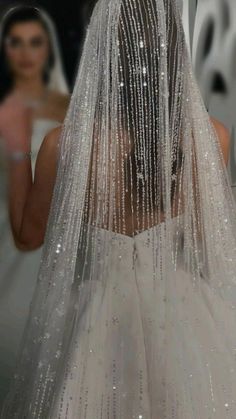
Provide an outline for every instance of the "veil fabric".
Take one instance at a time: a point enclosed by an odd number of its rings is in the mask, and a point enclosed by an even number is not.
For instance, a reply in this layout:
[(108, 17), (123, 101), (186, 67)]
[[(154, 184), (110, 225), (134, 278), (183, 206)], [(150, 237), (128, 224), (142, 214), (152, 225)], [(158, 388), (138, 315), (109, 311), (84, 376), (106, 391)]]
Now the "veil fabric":
[[(234, 418), (236, 410), (235, 401), (236, 381), (235, 372), (236, 230), (236, 209), (218, 137), (204, 105), (193, 73), (178, 6), (176, 0), (98, 0), (89, 23), (78, 73), (69, 108), (60, 137), (57, 174), (38, 278), (10, 391), (1, 414), (1, 418), (117, 418), (169, 418), (187, 419), (201, 417)], [(69, 396), (61, 388), (72, 354), (80, 351), (83, 362), (79, 367), (78, 381), (74, 380)], [(58, 400), (66, 400), (67, 413), (55, 413)], [(127, 296), (131, 283), (138, 288)], [(96, 346), (93, 360), (91, 342)], [(73, 403), (72, 414), (67, 412)], [(148, 387), (141, 387), (145, 379)], [(140, 329), (136, 328), (138, 315)], [(119, 358), (119, 369), (115, 362)], [(141, 406), (145, 401), (147, 408)]]
[(55, 26), (53, 21), (47, 12), (43, 10), (39, 9), (39, 11), (42, 16), (47, 24), (48, 29), (49, 27), (49, 32), (52, 44), (52, 48), (54, 53), (55, 59), (53, 67), (51, 70), (50, 74), (49, 87), (53, 90), (66, 94), (69, 93), (69, 89), (64, 70), (62, 62), (61, 52), (59, 43)]

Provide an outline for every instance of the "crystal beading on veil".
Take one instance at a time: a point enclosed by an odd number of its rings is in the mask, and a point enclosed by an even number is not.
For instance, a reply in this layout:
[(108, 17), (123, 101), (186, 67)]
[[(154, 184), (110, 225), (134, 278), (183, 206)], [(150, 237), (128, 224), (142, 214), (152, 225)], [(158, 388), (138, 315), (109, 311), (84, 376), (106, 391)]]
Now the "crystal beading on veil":
[(11, 389), (2, 412), (2, 418), (60, 418), (81, 419), (110, 418), (177, 419), (236, 418), (235, 332), (236, 264), (236, 209), (219, 141), (203, 102), (194, 76), (187, 48), (179, 9), (176, 0), (99, 0), (96, 4), (88, 27), (77, 78), (60, 139), (60, 149), (57, 174), (38, 279)]

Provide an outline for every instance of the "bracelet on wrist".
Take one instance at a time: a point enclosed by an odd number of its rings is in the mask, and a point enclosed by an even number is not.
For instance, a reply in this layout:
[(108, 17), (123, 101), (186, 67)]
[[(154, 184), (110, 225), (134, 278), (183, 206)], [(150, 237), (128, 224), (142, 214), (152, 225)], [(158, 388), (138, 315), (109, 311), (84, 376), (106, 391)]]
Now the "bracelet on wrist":
[(30, 151), (26, 152), (18, 150), (8, 153), (8, 157), (11, 161), (18, 162), (22, 161), (26, 159), (31, 158), (32, 152)]

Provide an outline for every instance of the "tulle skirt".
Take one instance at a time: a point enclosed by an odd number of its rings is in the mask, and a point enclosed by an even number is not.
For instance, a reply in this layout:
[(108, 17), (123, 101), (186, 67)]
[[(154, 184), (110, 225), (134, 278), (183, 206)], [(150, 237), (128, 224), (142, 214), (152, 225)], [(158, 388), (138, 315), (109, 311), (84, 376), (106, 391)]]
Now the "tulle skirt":
[(147, 234), (143, 231), (135, 241), (136, 261), (133, 265), (134, 249), (134, 241), (127, 236), (119, 235), (119, 247), (114, 240), (111, 261), (108, 275), (105, 279), (106, 287), (96, 280), (84, 281), (78, 310), (75, 318), (76, 332), (70, 346), (63, 381), (58, 383), (56, 397), (51, 418), (88, 419), (103, 418), (116, 419), (129, 419), (133, 418), (146, 419), (217, 419), (236, 418), (236, 316), (231, 307), (213, 292), (206, 278), (202, 278), (197, 287), (190, 274), (181, 269), (173, 270), (165, 280), (153, 277), (152, 254), (147, 239)]

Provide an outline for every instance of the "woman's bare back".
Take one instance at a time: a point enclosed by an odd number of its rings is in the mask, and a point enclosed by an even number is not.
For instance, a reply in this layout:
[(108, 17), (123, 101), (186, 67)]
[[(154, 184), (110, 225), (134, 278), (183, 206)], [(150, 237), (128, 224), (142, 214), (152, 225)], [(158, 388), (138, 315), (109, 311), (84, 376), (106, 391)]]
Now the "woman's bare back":
[[(38, 154), (35, 172), (35, 181), (33, 186), (25, 209), (26, 213), (24, 218), (25, 222), (24, 230), (29, 243), (29, 248), (35, 248), (43, 244), (52, 195), (56, 176), (58, 143), (61, 132), (61, 127), (57, 127), (50, 132), (45, 138)], [(230, 133), (228, 129), (219, 121), (212, 117), (209, 117), (217, 133), (220, 143), (226, 165), (227, 165), (229, 156)], [(29, 227), (31, 231), (27, 231)]]

